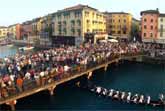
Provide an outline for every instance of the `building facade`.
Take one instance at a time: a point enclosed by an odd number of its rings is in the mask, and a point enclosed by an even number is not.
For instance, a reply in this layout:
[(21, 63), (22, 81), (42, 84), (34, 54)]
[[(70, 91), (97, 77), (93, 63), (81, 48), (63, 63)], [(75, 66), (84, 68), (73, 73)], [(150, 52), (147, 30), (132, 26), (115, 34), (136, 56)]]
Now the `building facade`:
[(21, 24), (13, 24), (15, 25), (10, 25), (8, 28), (8, 33), (9, 37), (14, 39), (19, 40), (21, 39)]
[(131, 40), (136, 41), (140, 41), (141, 43), (141, 21), (134, 18), (132, 20), (131, 35)]
[(8, 28), (9, 33), (9, 37), (15, 39), (16, 37), (16, 24), (12, 25), (11, 24)]
[(21, 24), (17, 24), (16, 27), (16, 40), (18, 40), (23, 39), (21, 37), (22, 25)]
[(98, 11), (98, 10), (88, 6), (84, 5), (78, 5), (76, 6), (75, 6), (63, 9), (54, 14), (53, 25), (54, 23), (54, 28), (53, 35), (56, 36), (67, 36), (82, 37), (84, 39), (86, 33), (105, 33), (106, 31), (106, 23), (104, 14)]
[(151, 42), (155, 43), (157, 41), (158, 37), (158, 23), (159, 11), (157, 10), (145, 10), (147, 11), (142, 11), (141, 14), (142, 18), (141, 21), (141, 25), (142, 32), (141, 34), (143, 43), (144, 42)]
[(29, 21), (22, 23), (21, 38), (25, 40), (25, 39), (29, 39), (27, 38), (32, 35), (32, 21)]
[(7, 37), (8, 33), (8, 28), (3, 26), (1, 27), (0, 28), (0, 39), (3, 38)]
[(157, 42), (163, 44), (165, 44), (165, 14), (160, 14), (158, 20), (158, 38)]
[(107, 12), (103, 13), (106, 15), (106, 29), (108, 30), (106, 30), (109, 35), (115, 36), (121, 38), (129, 39), (130, 37), (132, 25), (132, 15), (128, 13), (122, 12)]
[(51, 44), (52, 46), (51, 41), (52, 43), (51, 38), (53, 30), (52, 25), (53, 24), (52, 21), (52, 14), (49, 14), (43, 17), (42, 18), (41, 25), (40, 40), (40, 45), (45, 46), (51, 46)]
[(41, 30), (41, 18), (36, 18), (32, 20), (32, 36), (38, 36)]

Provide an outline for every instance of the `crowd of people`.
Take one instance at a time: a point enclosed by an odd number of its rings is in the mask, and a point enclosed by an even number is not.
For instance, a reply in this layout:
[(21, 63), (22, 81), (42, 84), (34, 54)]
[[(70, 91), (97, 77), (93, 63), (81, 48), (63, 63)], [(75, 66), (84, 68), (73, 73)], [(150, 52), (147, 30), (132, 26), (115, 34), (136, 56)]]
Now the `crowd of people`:
[(91, 44), (87, 43), (78, 47), (74, 46), (63, 46), (56, 48), (54, 48), (47, 50), (38, 51), (34, 53), (22, 54), (17, 54), (13, 57), (6, 57), (0, 61), (0, 99), (3, 99), (13, 95), (16, 94), (20, 93), (29, 89), (44, 85), (60, 79), (66, 75), (71, 74), (74, 70), (78, 71), (85, 70), (93, 65), (96, 65), (104, 61), (112, 59), (113, 57), (117, 57), (121, 55), (122, 54), (129, 54), (127, 53), (135, 54), (142, 51), (142, 45), (137, 43), (131, 43), (127, 44), (123, 43), (113, 43), (107, 42), (109, 43), (105, 43)]
[(147, 43), (149, 44), (142, 44), (143, 49), (149, 53), (147, 54), (151, 57), (163, 59), (165, 58), (165, 49), (161, 47), (159, 46), (161, 45), (155, 44)]

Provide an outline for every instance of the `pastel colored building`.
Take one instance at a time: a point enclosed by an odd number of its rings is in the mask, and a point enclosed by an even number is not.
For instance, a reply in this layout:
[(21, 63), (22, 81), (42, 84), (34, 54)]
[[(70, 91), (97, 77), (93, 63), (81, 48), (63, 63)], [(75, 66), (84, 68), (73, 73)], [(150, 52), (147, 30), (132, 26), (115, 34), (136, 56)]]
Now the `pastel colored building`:
[(32, 35), (34, 36), (38, 36), (40, 34), (41, 28), (41, 20), (40, 19), (42, 18), (36, 18), (32, 20)]
[(157, 10), (145, 10), (147, 11), (142, 11), (141, 14), (142, 18), (141, 19), (141, 25), (142, 32), (141, 34), (143, 43), (144, 42), (150, 42), (155, 43), (157, 41), (158, 37), (158, 25), (159, 11)]
[(0, 26), (0, 39), (3, 38), (7, 37), (8, 32), (8, 28), (3, 26)]
[(158, 38), (157, 42), (163, 44), (165, 44), (165, 14), (160, 14), (158, 20)]
[(41, 28), (41, 32), (47, 32), (47, 29), (52, 28), (52, 21), (53, 17), (52, 14), (49, 14), (47, 15), (43, 17), (42, 16)]
[(21, 39), (21, 35), (22, 25), (21, 24), (17, 24), (16, 27), (16, 39), (19, 40)]
[(32, 35), (32, 22), (31, 21), (27, 21), (23, 23), (22, 22), (22, 26), (21, 35), (22, 39), (26, 39), (30, 36)]
[(10, 38), (14, 38), (15, 40), (16, 36), (16, 24), (12, 25), (11, 25), (8, 27), (9, 35)]
[(13, 38), (17, 40), (20, 40), (21, 38), (21, 24), (13, 24), (15, 25), (11, 25), (8, 27), (8, 31), (9, 33), (8, 32), (9, 37)]
[(86, 5), (77, 5), (72, 7), (71, 7), (63, 9), (64, 10), (59, 10), (59, 11), (53, 14), (54, 18), (53, 20), (54, 28), (53, 35), (56, 36), (63, 36), (68, 37), (66, 36), (80, 37), (84, 40), (86, 32), (87, 33), (96, 33), (94, 34), (100, 33), (100, 37), (102, 37), (101, 33), (105, 33), (106, 31), (106, 22), (104, 14), (100, 12), (96, 9), (88, 6)]
[(106, 16), (106, 28), (109, 35), (115, 36), (119, 38), (129, 39), (130, 37), (131, 30), (132, 26), (132, 15), (130, 13), (120, 12), (106, 12), (104, 13)]

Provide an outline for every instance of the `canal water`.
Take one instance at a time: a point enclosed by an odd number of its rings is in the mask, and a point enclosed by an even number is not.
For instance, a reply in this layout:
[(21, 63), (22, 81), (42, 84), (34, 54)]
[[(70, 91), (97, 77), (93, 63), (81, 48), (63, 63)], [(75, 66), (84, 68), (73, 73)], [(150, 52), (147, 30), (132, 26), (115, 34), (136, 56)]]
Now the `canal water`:
[(4, 58), (6, 56), (11, 56), (16, 55), (14, 54), (18, 51), (18, 47), (14, 46), (0, 46), (0, 58)]
[[(145, 111), (152, 110), (164, 110), (164, 108), (155, 108), (143, 105), (129, 104), (111, 100), (111, 99), (100, 97), (90, 92), (85, 89), (79, 88), (75, 85), (75, 81), (82, 80), (86, 77), (82, 77), (70, 82), (68, 82), (57, 87), (54, 92), (55, 92), (55, 96), (50, 96), (48, 91), (44, 91), (40, 93), (31, 96), (18, 100), (16, 107), (17, 110), (28, 110), (26, 111), (34, 110), (112, 110), (147, 110)], [(93, 76), (91, 80), (95, 85), (99, 85), (108, 89), (114, 88), (113, 89), (124, 91), (129, 91), (133, 93), (138, 93), (152, 96), (153, 100), (157, 98), (159, 93), (165, 93), (165, 66), (161, 65), (146, 64), (142, 63), (131, 62), (125, 61), (125, 62), (116, 66), (117, 65), (112, 65), (109, 67), (107, 72), (106, 72), (102, 69), (95, 71)]]

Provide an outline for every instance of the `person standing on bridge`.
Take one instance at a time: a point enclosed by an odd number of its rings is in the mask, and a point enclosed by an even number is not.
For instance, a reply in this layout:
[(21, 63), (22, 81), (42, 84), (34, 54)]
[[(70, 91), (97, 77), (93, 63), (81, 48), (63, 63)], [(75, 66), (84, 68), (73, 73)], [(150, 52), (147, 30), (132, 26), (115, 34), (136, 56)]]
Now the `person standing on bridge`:
[(23, 90), (23, 80), (20, 75), (19, 75), (16, 81), (16, 82), (19, 92), (22, 92)]

